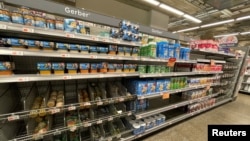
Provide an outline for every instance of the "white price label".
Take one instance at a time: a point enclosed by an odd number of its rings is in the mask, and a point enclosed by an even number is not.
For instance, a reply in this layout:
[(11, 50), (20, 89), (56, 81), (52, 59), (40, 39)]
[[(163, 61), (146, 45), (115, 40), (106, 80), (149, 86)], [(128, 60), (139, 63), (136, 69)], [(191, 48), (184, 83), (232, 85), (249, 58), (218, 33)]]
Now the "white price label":
[(55, 130), (54, 135), (60, 135), (61, 134), (60, 130), (59, 132), (57, 128), (56, 131)]
[(33, 28), (29, 28), (25, 27), (21, 30), (24, 32), (34, 33), (34, 29)]
[(72, 126), (71, 128), (70, 126), (70, 131), (73, 132), (78, 128), (76, 126)]
[(92, 36), (92, 40), (95, 41), (99, 41), (98, 37)]
[(97, 124), (101, 124), (102, 122), (102, 120), (99, 120), (95, 123)]
[(96, 59), (98, 57), (95, 55), (91, 55), (90, 58), (92, 59)]
[(121, 134), (119, 134), (115, 137), (120, 138), (121, 138)]
[(51, 114), (59, 113), (60, 111), (60, 109), (56, 108), (54, 109), (49, 110), (51, 111)]
[(83, 124), (84, 127), (88, 127), (91, 126), (91, 123), (85, 122)]
[(8, 121), (12, 121), (20, 119), (21, 118), (17, 115), (11, 115), (13, 116), (9, 116), (8, 119), (7, 117)]
[(17, 79), (19, 83), (20, 82), (25, 82), (29, 81), (29, 77), (21, 77)]
[(103, 42), (108, 42), (108, 39), (102, 39)]
[(103, 74), (99, 74), (99, 78), (103, 78), (105, 76)]
[(98, 102), (97, 103), (98, 106), (103, 105), (103, 102), (100, 101)]
[(120, 40), (114, 39), (113, 42), (116, 43), (120, 43)]
[(128, 75), (124, 73), (124, 74), (121, 75), (124, 77), (126, 77)]
[(108, 59), (114, 59), (114, 56), (108, 56)]
[(63, 79), (66, 80), (71, 79), (73, 77), (71, 76), (63, 76)]
[(108, 120), (108, 121), (112, 121), (113, 119), (113, 117), (109, 117)]
[(1, 24), (0, 25), (0, 29), (7, 29), (7, 25)]
[(61, 54), (61, 57), (65, 58), (69, 58), (70, 56), (70, 54)]
[(139, 99), (144, 99), (145, 97), (144, 96), (140, 96)]
[(90, 102), (86, 102), (85, 101), (84, 106), (90, 106), (92, 104)]
[(108, 141), (112, 141), (112, 137), (108, 137), (107, 140)]
[(75, 38), (75, 35), (73, 34), (67, 33), (64, 35), (68, 38)]
[(71, 111), (76, 110), (76, 106), (70, 106), (69, 108), (68, 106), (68, 111)]
[(119, 101), (122, 102), (124, 101), (124, 98), (119, 98)]
[(128, 112), (128, 116), (132, 115), (132, 112)]
[(23, 51), (13, 51), (12, 50), (11, 55), (22, 56), (23, 56)]

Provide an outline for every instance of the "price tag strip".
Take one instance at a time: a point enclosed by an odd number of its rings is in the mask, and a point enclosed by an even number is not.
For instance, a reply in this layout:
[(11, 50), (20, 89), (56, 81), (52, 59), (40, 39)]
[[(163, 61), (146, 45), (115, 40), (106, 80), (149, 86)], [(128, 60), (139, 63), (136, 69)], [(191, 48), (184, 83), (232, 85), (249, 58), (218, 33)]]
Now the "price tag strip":
[(19, 115), (14, 115), (10, 116), (8, 118), (7, 117), (8, 121), (12, 121), (20, 119)]
[(68, 111), (71, 111), (76, 110), (76, 106), (70, 106), (69, 108), (68, 106)]
[(50, 110), (51, 114), (59, 113), (60, 111), (60, 109), (56, 108)]

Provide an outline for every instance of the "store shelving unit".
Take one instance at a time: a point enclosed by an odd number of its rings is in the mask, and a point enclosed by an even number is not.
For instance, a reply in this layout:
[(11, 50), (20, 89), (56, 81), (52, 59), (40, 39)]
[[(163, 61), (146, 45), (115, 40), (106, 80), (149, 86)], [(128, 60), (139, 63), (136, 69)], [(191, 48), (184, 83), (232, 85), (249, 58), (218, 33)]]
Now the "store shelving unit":
[(243, 72), (244, 70), (244, 74), (241, 85), (240, 87), (241, 87), (239, 92), (241, 92), (245, 94), (250, 94), (250, 88), (249, 90), (250, 83), (249, 83), (250, 69), (249, 71), (250, 67), (249, 68), (250, 61), (249, 54), (247, 54), (245, 66)]
[[(161, 113), (167, 115), (166, 121), (162, 124), (146, 130), (138, 135), (133, 135), (133, 128), (126, 126), (126, 130), (120, 132), (116, 134), (106, 135), (98, 140), (134, 140), (141, 137), (158, 130), (216, 107), (233, 100), (238, 95), (233, 95), (234, 91), (242, 64), (242, 58), (238, 59), (238, 65), (237, 69), (231, 70), (236, 75), (232, 76), (225, 75), (228, 70), (216, 71), (173, 72), (149, 74), (134, 72), (82, 74), (44, 75), (37, 74), (34, 64), (38, 61), (46, 61), (50, 60), (69, 61), (81, 60), (91, 62), (101, 61), (120, 62), (128, 62), (150, 64), (160, 63), (165, 64), (169, 61), (165, 59), (152, 58), (137, 56), (124, 56), (101, 54), (85, 54), (70, 52), (46, 51), (39, 50), (19, 49), (8, 47), (0, 47), (0, 57), (7, 58), (16, 63), (18, 68), (17, 72), (26, 67), (26, 71), (32, 70), (26, 74), (20, 73), (8, 76), (0, 76), (0, 103), (5, 105), (0, 107), (0, 121), (5, 125), (0, 131), (4, 136), (0, 136), (0, 140), (37, 140), (51, 138), (58, 135), (62, 135), (72, 131), (76, 131), (82, 133), (88, 130), (90, 138), (85, 140), (97, 140), (93, 135), (95, 126), (104, 126), (118, 119), (128, 118), (134, 118), (138, 120)], [(212, 82), (181, 88), (172, 89), (165, 91), (152, 93), (145, 95), (138, 95), (135, 93), (113, 97), (108, 97), (96, 100), (80, 102), (78, 92), (80, 89), (87, 88), (89, 84), (107, 82), (122, 82), (128, 78), (145, 79), (171, 78), (172, 77), (184, 77), (191, 78), (202, 77), (211, 78), (213, 77), (220, 78), (220, 82)], [(85, 42), (97, 44), (114, 45), (119, 45), (133, 47), (138, 47), (142, 44), (138, 42), (129, 42), (118, 39), (107, 38), (93, 35), (85, 35), (28, 26), (4, 22), (0, 22), (0, 27), (1, 35), (12, 35), (23, 36), (35, 39), (45, 39), (52, 38), (58, 41), (63, 41), (71, 43), (78, 43)], [(87, 12), (92, 17), (84, 17), (77, 15), (73, 15), (64, 11), (66, 5), (63, 5), (43, 0), (39, 3), (29, 0), (18, 1), (12, 0), (1, 0), (8, 5), (21, 5), (59, 15), (117, 27), (120, 20), (70, 7), (70, 9), (79, 10), (82, 12)], [(216, 56), (212, 63), (226, 65), (235, 60), (235, 55), (226, 53), (204, 51), (198, 50), (191, 51), (192, 56), (200, 55), (191, 60), (177, 60), (176, 63), (187, 64), (192, 65), (198, 63), (211, 63), (211, 56)], [(65, 94), (65, 104), (59, 108), (48, 108), (46, 107), (34, 110), (30, 108), (34, 100), (37, 95), (45, 94), (45, 101), (47, 101), (48, 92), (52, 92), (52, 88), (56, 88), (64, 90)], [(30, 116), (41, 112), (45, 113), (51, 118), (57, 116), (63, 120), (58, 127), (50, 123), (48, 132), (38, 134), (33, 134), (30, 130), (26, 130), (25, 127), (29, 129), (34, 126), (31, 122), (33, 120)], [(84, 109), (90, 113), (96, 110), (113, 105), (120, 104), (126, 105), (126, 109), (118, 113), (93, 117), (89, 116), (87, 119), (81, 120)], [(140, 31), (147, 34), (177, 40), (189, 41), (189, 38), (163, 31), (159, 32), (153, 32), (152, 28), (141, 25)], [(195, 91), (198, 90), (213, 91), (198, 98), (185, 99), (180, 96), (185, 92)], [(73, 126), (67, 126), (66, 121), (66, 115), (74, 111), (78, 116), (79, 122)], [(150, 106), (143, 111), (136, 111), (134, 105), (135, 101), (141, 100), (149, 100)], [(210, 100), (215, 100), (216, 102), (210, 105), (204, 106), (194, 111), (182, 110), (180, 109), (186, 109), (195, 104), (203, 103)], [(161, 98), (166, 94), (170, 96), (166, 99)], [(168, 117), (171, 113), (175, 113), (175, 116)], [(13, 122), (16, 126), (10, 126)], [(11, 133), (5, 135), (5, 131)], [(17, 131), (10, 129), (14, 127)], [(11, 107), (4, 109), (2, 107)], [(17, 104), (14, 107), (13, 103)], [(80, 139), (84, 137), (79, 136)]]

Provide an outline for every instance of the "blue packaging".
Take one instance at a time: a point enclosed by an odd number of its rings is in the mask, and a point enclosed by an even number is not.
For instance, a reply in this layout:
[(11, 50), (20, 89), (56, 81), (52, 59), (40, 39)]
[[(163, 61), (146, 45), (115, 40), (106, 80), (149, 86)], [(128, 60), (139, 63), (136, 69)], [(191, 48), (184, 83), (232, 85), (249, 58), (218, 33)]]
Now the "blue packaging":
[(135, 90), (137, 95), (143, 95), (147, 94), (148, 84), (147, 86), (147, 81), (136, 81), (135, 84)]
[(180, 52), (180, 44), (179, 43), (175, 43), (174, 48), (175, 46), (174, 58), (178, 59), (177, 60), (181, 59)]
[(134, 47), (132, 50), (132, 55), (138, 55), (139, 53), (139, 47)]
[(170, 58), (174, 58), (175, 56), (175, 48), (174, 44), (169, 44), (168, 51), (169, 51), (168, 54), (169, 59)]
[(39, 41), (31, 40), (24, 40), (24, 45), (30, 47), (39, 47), (40, 44)]
[(170, 79), (165, 79), (164, 84), (165, 82), (164, 86), (166, 86), (165, 89), (166, 87), (165, 91), (171, 90), (170, 89)]
[(149, 80), (147, 83), (147, 94), (150, 94), (155, 93), (156, 87), (156, 82), (153, 80)]
[(10, 22), (10, 14), (8, 10), (6, 9), (0, 9), (0, 21)]
[(146, 99), (139, 99), (141, 100), (136, 100), (135, 103), (135, 109), (137, 112), (141, 111), (145, 111), (147, 109), (148, 105), (148, 100)]
[(168, 57), (168, 43), (166, 42), (158, 42), (157, 44), (157, 48), (156, 53), (157, 51), (157, 56), (158, 58), (162, 58), (167, 59)]
[(77, 24), (76, 20), (74, 19), (64, 19), (64, 30), (70, 32), (76, 32)]
[(98, 63), (97, 65), (97, 69), (107, 69), (108, 65), (108, 63), (106, 62), (101, 62), (103, 63)]
[(130, 21), (122, 20), (120, 23), (120, 28), (124, 30), (130, 30), (131, 29), (131, 25)]
[(65, 63), (61, 62), (59, 63), (52, 63), (52, 69), (55, 70), (64, 70), (65, 68)]
[(74, 51), (78, 51), (80, 49), (80, 45), (76, 44), (69, 44), (69, 49)]
[(183, 59), (186, 60), (190, 60), (190, 48), (185, 48), (184, 50)]
[(12, 21), (13, 23), (24, 24), (24, 20), (22, 15), (23, 14), (16, 11), (15, 11), (13, 12), (12, 13), (12, 17), (11, 15)]
[(90, 68), (90, 64), (88, 63), (80, 63), (79, 66), (80, 69), (85, 70), (86, 70)]
[(56, 29), (55, 20), (51, 19), (47, 19), (46, 22), (46, 27), (50, 29)]
[(108, 48), (106, 47), (97, 47), (99, 53), (108, 53)]
[(76, 63), (66, 63), (66, 68), (69, 70), (77, 70), (78, 68), (78, 64)]
[(131, 31), (129, 31), (125, 30), (121, 32), (121, 38), (124, 40), (131, 41), (132, 39), (132, 35)]
[(23, 46), (24, 42), (24, 40), (23, 39), (13, 38), (7, 38), (6, 41), (7, 45), (16, 46)]
[(110, 31), (110, 37), (115, 38), (119, 38), (119, 34), (120, 36), (119, 31), (118, 29), (111, 28)]
[(77, 21), (77, 25), (76, 29), (77, 33), (86, 34), (84, 22), (81, 21)]
[(110, 52), (116, 52), (117, 50), (117, 46), (115, 45), (109, 45), (109, 49), (108, 47), (109, 51)]
[(108, 63), (108, 69), (114, 70), (115, 68), (116, 70), (116, 64)]
[(89, 51), (89, 46), (87, 45), (80, 45), (80, 50), (83, 51)]
[(33, 15), (29, 14), (25, 14), (23, 15), (24, 19), (24, 25), (35, 26), (35, 21)]
[(117, 64), (116, 68), (119, 69), (123, 69), (123, 64)]
[(40, 41), (40, 46), (43, 48), (53, 48), (54, 46), (54, 42), (44, 41)]
[(63, 43), (56, 43), (56, 49), (64, 50), (68, 50), (69, 48), (69, 44)]
[(37, 69), (40, 70), (51, 70), (52, 66), (51, 63), (45, 62), (41, 62), (37, 63)]
[(35, 19), (35, 26), (37, 27), (46, 28), (46, 22), (44, 18), (39, 16), (36, 16)]
[(139, 25), (135, 24), (131, 24), (131, 29), (132, 33), (137, 34), (139, 34)]
[(97, 53), (98, 51), (96, 46), (90, 46), (89, 49), (90, 53)]
[(96, 70), (98, 67), (98, 63), (91, 63), (90, 67), (92, 70)]
[(122, 68), (126, 69), (130, 69), (130, 65), (128, 64), (124, 64), (124, 67)]
[(11, 70), (12, 68), (12, 64), (9, 62), (0, 62), (0, 70)]
[(55, 26), (57, 30), (64, 30), (64, 22), (61, 20), (56, 20), (55, 22)]
[(156, 92), (161, 92), (166, 91), (166, 85), (164, 84), (167, 84), (163, 82), (165, 81), (161, 79), (157, 80), (156, 81)]
[(124, 47), (125, 56), (127, 56), (131, 55), (132, 49), (131, 47)]

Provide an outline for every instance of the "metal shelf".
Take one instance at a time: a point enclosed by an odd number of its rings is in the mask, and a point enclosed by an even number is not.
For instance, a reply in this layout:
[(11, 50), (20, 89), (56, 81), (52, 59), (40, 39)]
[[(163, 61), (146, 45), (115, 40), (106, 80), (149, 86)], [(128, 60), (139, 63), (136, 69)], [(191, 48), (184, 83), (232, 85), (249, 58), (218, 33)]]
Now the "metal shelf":
[(141, 43), (137, 42), (131, 42), (125, 41), (118, 39), (103, 37), (92, 35), (79, 34), (75, 33), (67, 32), (58, 30), (54, 30), (46, 28), (41, 28), (30, 26), (26, 26), (19, 24), (4, 22), (0, 22), (0, 24), (1, 30), (15, 32), (27, 33), (32, 34), (36, 34), (50, 36), (65, 38), (74, 39), (83, 40), (101, 43), (112, 44), (124, 45), (133, 46), (141, 46)]
[(76, 129), (84, 127), (89, 127), (96, 124), (100, 124), (106, 121), (112, 121), (114, 119), (123, 117), (132, 115), (132, 111), (127, 111), (129, 112), (123, 112), (125, 113), (115, 115), (107, 116), (100, 118), (92, 120), (82, 122), (77, 124), (77, 125), (69, 127), (58, 128), (53, 130), (50, 130), (43, 134), (40, 134), (28, 135), (18, 138), (16, 138), (9, 141), (13, 141), (20, 140), (25, 141), (37, 139), (42, 139), (44, 137), (49, 135), (60, 134), (65, 131), (68, 131), (72, 129)]
[(250, 93), (250, 91), (243, 90), (239, 90), (239, 92)]
[(250, 82), (242, 82), (242, 84), (250, 84)]
[(45, 57), (49, 57), (66, 58), (73, 58), (90, 59), (98, 59), (115, 60), (140, 60), (140, 57), (132, 56), (123, 56), (104, 54), (87, 54), (77, 53), (65, 52), (51, 51), (35, 50), (23, 49), (19, 49), (8, 47), (0, 47), (0, 55), (4, 55), (19, 56), (30, 56)]
[[(153, 58), (141, 56), (140, 59), (141, 61), (152, 62), (168, 62), (168, 59)], [(176, 63), (197, 63), (197, 61), (195, 60), (176, 60)]]
[(170, 105), (160, 108), (153, 110), (148, 111), (141, 113), (135, 114), (136, 119), (140, 119), (146, 117), (157, 114), (170, 110), (180, 107), (193, 103), (203, 101), (210, 98), (218, 96), (221, 93), (219, 92), (217, 93), (203, 97), (196, 99), (184, 101), (179, 103)]
[(144, 73), (140, 73), (139, 77), (141, 78), (154, 77), (166, 77), (179, 76), (183, 76), (196, 75), (200, 75), (215, 74), (219, 74), (224, 72), (222, 71), (212, 71), (208, 72), (174, 72), (164, 73), (150, 74)]
[(82, 79), (100, 78), (105, 78), (122, 77), (128, 77), (139, 76), (139, 73), (135, 73), (137, 72), (133, 73), (102, 73), (90, 74), (92, 73), (86, 74), (73, 74), (55, 75), (49, 75), (31, 74), (18, 74), (7, 76), (0, 76), (0, 83), (4, 83), (19, 82), (39, 81), (58, 80), (65, 80)]
[[(197, 62), (210, 63), (211, 61), (212, 60), (204, 59), (197, 59)], [(225, 62), (227, 61), (218, 60), (214, 60), (214, 63), (223, 64), (227, 63)]]
[(132, 96), (123, 96), (112, 98), (102, 99), (98, 101), (93, 101), (78, 103), (74, 103), (67, 105), (62, 106), (64, 107), (56, 108), (58, 107), (47, 108), (32, 110), (24, 111), (13, 113), (4, 114), (0, 115), (0, 121), (13, 121), (22, 119), (29, 118), (30, 115), (36, 113), (38, 114), (40, 111), (44, 112), (49, 115), (51, 114), (51, 115), (65, 111), (74, 111), (78, 109), (84, 108), (84, 109), (88, 108), (87, 109), (94, 106), (100, 106), (123, 102), (135, 99), (137, 97), (134, 95), (130, 95)]
[(221, 84), (216, 83), (214, 84), (207, 84), (201, 85), (190, 87), (179, 89), (174, 90), (170, 90), (162, 92), (155, 93), (144, 95), (138, 95), (137, 98), (138, 99), (152, 98), (159, 97), (163, 95), (163, 93), (167, 93), (171, 94), (187, 91), (197, 89), (204, 88), (210, 85), (211, 86), (217, 86)]
[(237, 57), (235, 56), (237, 55), (228, 53), (214, 52), (202, 50), (191, 50), (191, 53), (199, 54), (210, 55), (215, 55), (223, 57)]
[(134, 140), (151, 133), (171, 125), (179, 122), (183, 120), (194, 116), (211, 109), (223, 104), (224, 104), (232, 100), (232, 98), (228, 98), (226, 99), (225, 99), (214, 104), (214, 105), (207, 108), (201, 109), (201, 110), (190, 113), (188, 113), (181, 115), (177, 117), (171, 118), (173, 119), (168, 120), (164, 123), (158, 126), (156, 126), (152, 128), (147, 130), (143, 133), (138, 135), (132, 135), (128, 137), (121, 138), (121, 141), (127, 140), (125, 141), (130, 141)]

